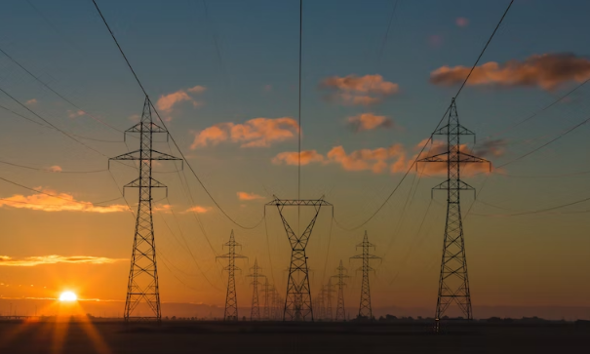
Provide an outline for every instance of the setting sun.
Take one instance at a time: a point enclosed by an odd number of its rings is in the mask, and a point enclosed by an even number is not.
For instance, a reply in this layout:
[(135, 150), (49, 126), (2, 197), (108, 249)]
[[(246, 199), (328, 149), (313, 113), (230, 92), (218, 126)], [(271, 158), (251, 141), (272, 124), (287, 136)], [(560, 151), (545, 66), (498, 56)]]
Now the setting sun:
[(70, 291), (66, 291), (62, 293), (59, 298), (59, 301), (66, 302), (72, 302), (77, 300), (77, 295), (74, 293)]

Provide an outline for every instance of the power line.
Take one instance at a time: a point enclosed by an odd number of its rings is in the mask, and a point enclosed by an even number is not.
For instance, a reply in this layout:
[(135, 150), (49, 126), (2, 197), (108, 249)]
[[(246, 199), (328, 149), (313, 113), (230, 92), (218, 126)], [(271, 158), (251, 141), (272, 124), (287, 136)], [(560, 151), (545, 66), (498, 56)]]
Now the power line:
[(53, 170), (46, 168), (39, 168), (28, 166), (22, 165), (0, 160), (0, 163), (16, 167), (25, 169), (32, 170), (49, 173), (57, 173), (78, 174), (87, 174), (94, 173), (105, 172), (108, 170), (106, 169), (99, 170), (79, 171), (73, 171)]
[[(349, 231), (354, 231), (364, 226), (376, 216), (383, 208), (393, 196), (414, 167), (418, 159), (424, 151), (427, 145), (432, 142), (434, 134), (441, 124), (452, 106), (450, 104), (447, 109), (440, 119), (436, 127), (422, 147), (401, 179), (393, 190), (375, 212), (368, 217), (365, 221), (354, 227), (350, 228), (345, 227), (335, 219), (337, 225), (344, 230)], [(491, 42), (509, 10), (515, 0), (511, 0), (495, 28), (468, 74), (457, 92), (454, 96), (454, 99), (457, 99), (466, 83), (477, 65)]]
[[(53, 194), (37, 189), (33, 188), (11, 180), (7, 179), (3, 177), (0, 177), (0, 180), (19, 187), (41, 194), (47, 195), (47, 196), (55, 198), (82, 205), (90, 205), (101, 204), (121, 199), (120, 197), (100, 202), (95, 203), (89, 202), (81, 202), (74, 200), (70, 198), (65, 198), (58, 195)], [(5, 200), (7, 199), (2, 199)]]
[(556, 104), (560, 102), (565, 98), (576, 91), (590, 81), (590, 78), (589, 78), (571, 90), (557, 98), (557, 99), (532, 114), (526, 118), (496, 133), (490, 135), (490, 137), (501, 135), (509, 131), (514, 129), (523, 124), (529, 121), (535, 117), (540, 113), (550, 108)]
[(554, 138), (550, 140), (538, 147), (516, 158), (497, 167), (497, 169), (520, 160), (542, 149), (560, 139), (582, 126), (590, 121), (590, 117), (585, 120), (567, 129), (558, 135)]
[[(481, 216), (506, 217), (509, 217), (535, 214), (542, 213), (559, 209), (578, 204), (588, 201), (590, 201), (590, 197), (588, 197), (583, 199), (551, 207), (529, 211), (505, 214), (485, 214), (471, 213), (472, 215)], [(477, 201), (480, 202), (482, 201)]]
[(106, 126), (118, 132), (123, 132), (104, 121), (93, 115), (81, 108), (76, 104), (66, 97), (54, 89), (46, 83), (40, 79), (37, 75), (34, 74), (15, 59), (4, 50), (0, 47), (0, 52), (6, 56), (11, 61), (32, 77), (46, 88), (52, 92), (63, 100), (68, 103), (72, 106), (90, 117), (101, 124)]
[[(147, 92), (141, 82), (138, 76), (124, 52), (99, 7), (96, 0), (92, 0), (95, 7), (103, 22), (120, 52), (139, 86), (156, 114), (164, 129), (168, 130), (167, 126), (149, 97)], [(244, 229), (253, 229), (259, 226), (262, 222), (264, 218), (263, 216), (254, 226), (246, 226), (238, 222), (229, 215), (221, 206), (205, 186), (188, 161), (173, 136), (170, 133), (169, 136), (177, 150), (195, 178), (215, 205), (222, 213), (227, 218), (236, 225)]]
[(23, 103), (7, 92), (7, 91), (0, 87), (0, 91), (6, 95), (22, 107), (47, 124), (52, 128), (74, 141), (90, 150), (91, 150), (105, 157), (109, 157), (108, 156), (88, 145), (84, 143), (77, 139), (69, 133), (63, 130), (32, 110)]
[(384, 50), (387, 43), (388, 38), (389, 34), (396, 12), (399, 1), (400, 0), (396, 0), (389, 18), (387, 28), (381, 44), (380, 49), (378, 55), (377, 63), (379, 64), (383, 55)]

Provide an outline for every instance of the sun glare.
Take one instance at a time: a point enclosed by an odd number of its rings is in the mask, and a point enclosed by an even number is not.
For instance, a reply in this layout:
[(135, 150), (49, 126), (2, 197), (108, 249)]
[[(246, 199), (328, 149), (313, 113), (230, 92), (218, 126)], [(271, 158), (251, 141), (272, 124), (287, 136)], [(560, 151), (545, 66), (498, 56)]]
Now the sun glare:
[(72, 302), (77, 300), (77, 295), (74, 293), (70, 291), (66, 291), (60, 294), (59, 301), (66, 302)]

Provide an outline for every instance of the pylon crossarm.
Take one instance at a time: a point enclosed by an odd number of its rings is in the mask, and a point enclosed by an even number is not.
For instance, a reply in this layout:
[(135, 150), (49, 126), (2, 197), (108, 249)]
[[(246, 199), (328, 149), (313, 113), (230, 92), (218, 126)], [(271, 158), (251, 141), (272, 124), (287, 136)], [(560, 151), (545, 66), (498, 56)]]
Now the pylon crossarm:
[(447, 151), (442, 153), (441, 153), (423, 158), (418, 160), (417, 162), (419, 163), (428, 162), (448, 162), (448, 158), (449, 152)]

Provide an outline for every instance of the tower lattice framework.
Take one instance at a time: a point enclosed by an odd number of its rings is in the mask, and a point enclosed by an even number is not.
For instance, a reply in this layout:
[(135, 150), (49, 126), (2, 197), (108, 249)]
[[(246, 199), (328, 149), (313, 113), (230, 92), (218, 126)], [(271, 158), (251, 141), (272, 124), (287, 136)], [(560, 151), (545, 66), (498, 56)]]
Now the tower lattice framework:
[[(282, 200), (274, 196), (274, 200), (268, 203), (267, 206), (276, 206), (278, 210), (291, 246), (291, 260), (288, 272), (288, 277), (284, 311), (283, 318), (284, 321), (297, 321), (314, 320), (309, 275), (309, 271), (307, 263), (306, 248), (321, 208), (324, 206), (332, 207), (332, 205), (321, 198), (316, 200), (296, 199), (292, 199)], [(286, 218), (283, 212), (286, 206), (307, 207), (313, 207), (315, 212), (310, 222), (301, 234), (297, 234), (292, 228)]]
[(333, 319), (332, 304), (332, 295), (335, 291), (332, 282), (331, 278), (328, 278), (328, 283), (324, 286), (322, 290), (325, 295), (323, 298), (324, 298), (324, 320), (328, 321), (332, 321)]
[(236, 254), (236, 247), (241, 247), (241, 245), (235, 241), (234, 232), (232, 229), (230, 236), (229, 241), (222, 246), (229, 248), (228, 249), (228, 253), (223, 255), (217, 256), (216, 258), (228, 259), (228, 265), (224, 268), (228, 273), (228, 280), (224, 315), (224, 321), (239, 321), (235, 275), (235, 271), (241, 269), (235, 265), (235, 260), (246, 257), (240, 254)]
[(346, 317), (345, 313), (344, 290), (345, 285), (346, 287), (345, 279), (351, 277), (346, 274), (347, 270), (343, 265), (342, 260), (340, 260), (339, 267), (336, 268), (338, 274), (331, 277), (337, 279), (337, 283), (335, 284), (338, 287), (337, 292), (337, 299), (336, 310), (335, 321), (345, 321)]
[(374, 270), (370, 265), (370, 260), (378, 260), (381, 258), (369, 253), (370, 249), (376, 247), (369, 242), (366, 230), (362, 242), (356, 248), (362, 248), (362, 254), (351, 257), (351, 259), (358, 259), (362, 260), (362, 265), (358, 270), (362, 270), (362, 279), (360, 303), (358, 316), (361, 318), (373, 319), (370, 288), (370, 280), (369, 275), (370, 271)]
[[(130, 269), (124, 315), (125, 321), (136, 320), (152, 320), (161, 321), (161, 312), (154, 232), (152, 213), (152, 188), (167, 188), (166, 186), (152, 177), (152, 161), (173, 160), (183, 161), (181, 159), (152, 149), (153, 134), (160, 133), (168, 134), (167, 130), (154, 123), (152, 119), (152, 104), (147, 96), (144, 103), (140, 122), (124, 132), (126, 137), (127, 133), (139, 134), (139, 149), (110, 159), (124, 161), (139, 161), (139, 177), (123, 187), (128, 188), (138, 188), (139, 197)], [(142, 302), (148, 305), (152, 315), (140, 316), (138, 307)]]
[(432, 189), (434, 190), (445, 190), (447, 194), (447, 213), (444, 237), (439, 283), (437, 304), (435, 318), (437, 331), (439, 328), (441, 319), (449, 307), (454, 303), (458, 306), (466, 319), (471, 320), (473, 317), (468, 275), (460, 201), (460, 192), (467, 190), (476, 190), (461, 179), (461, 167), (469, 163), (490, 163), (487, 160), (468, 154), (461, 145), (460, 137), (464, 135), (476, 135), (460, 124), (454, 97), (449, 108), (447, 124), (435, 131), (434, 135), (443, 135), (447, 137), (447, 151), (421, 159), (417, 162), (447, 163), (447, 179)]
[(261, 267), (258, 266), (257, 259), (255, 259), (254, 266), (250, 268), (252, 273), (246, 276), (253, 279), (251, 284), (253, 288), (252, 299), (250, 321), (260, 321), (261, 319), (259, 297), (259, 287), (260, 283), (259, 278), (266, 278), (266, 276), (260, 273)]

